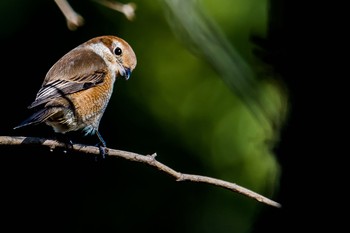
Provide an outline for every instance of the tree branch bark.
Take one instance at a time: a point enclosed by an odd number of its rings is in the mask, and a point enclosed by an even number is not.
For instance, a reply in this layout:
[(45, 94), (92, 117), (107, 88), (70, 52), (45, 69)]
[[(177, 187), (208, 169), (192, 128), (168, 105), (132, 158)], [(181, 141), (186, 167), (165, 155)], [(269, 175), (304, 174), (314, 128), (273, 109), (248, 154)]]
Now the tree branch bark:
[[(159, 162), (155, 159), (156, 153), (152, 155), (141, 155), (136, 153), (107, 148), (107, 152), (108, 156), (112, 156), (126, 159), (131, 161), (143, 163), (153, 167), (173, 177), (178, 181), (188, 181), (201, 183), (205, 183), (213, 185), (224, 188), (243, 195), (256, 200), (263, 203), (271, 206), (280, 208), (282, 206), (280, 204), (261, 195), (248, 189), (233, 183), (218, 179), (201, 175), (187, 174), (175, 171), (175, 170)], [(34, 137), (5, 136), (4, 136), (0, 136), (0, 145), (11, 145), (16, 146), (33, 144), (48, 147), (52, 150), (56, 148), (65, 148), (68, 146), (66, 144), (58, 141), (49, 139)], [(92, 154), (99, 155), (100, 151), (98, 147), (91, 146), (80, 144), (73, 144), (71, 150), (88, 154)]]
[(56, 3), (66, 19), (68, 28), (73, 31), (84, 24), (84, 20), (82, 16), (75, 11), (74, 10), (67, 1), (68, 0), (55, 0)]

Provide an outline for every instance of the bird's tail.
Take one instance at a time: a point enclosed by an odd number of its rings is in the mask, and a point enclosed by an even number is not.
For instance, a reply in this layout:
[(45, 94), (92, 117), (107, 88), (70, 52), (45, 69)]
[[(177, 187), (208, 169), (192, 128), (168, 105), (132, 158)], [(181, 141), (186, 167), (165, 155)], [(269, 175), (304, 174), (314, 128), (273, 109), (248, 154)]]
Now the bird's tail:
[(44, 108), (36, 112), (28, 118), (17, 126), (13, 128), (16, 129), (26, 126), (34, 124), (38, 124), (43, 122), (56, 113), (52, 108)]

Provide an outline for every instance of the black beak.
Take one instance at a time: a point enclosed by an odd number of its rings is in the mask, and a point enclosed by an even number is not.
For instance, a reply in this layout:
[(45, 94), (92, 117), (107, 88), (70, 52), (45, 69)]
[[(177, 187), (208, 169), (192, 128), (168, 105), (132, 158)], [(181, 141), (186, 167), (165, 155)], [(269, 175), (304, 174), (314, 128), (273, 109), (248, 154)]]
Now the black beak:
[(123, 75), (126, 80), (128, 80), (129, 79), (131, 74), (131, 70), (128, 68), (124, 67), (124, 71), (125, 71)]

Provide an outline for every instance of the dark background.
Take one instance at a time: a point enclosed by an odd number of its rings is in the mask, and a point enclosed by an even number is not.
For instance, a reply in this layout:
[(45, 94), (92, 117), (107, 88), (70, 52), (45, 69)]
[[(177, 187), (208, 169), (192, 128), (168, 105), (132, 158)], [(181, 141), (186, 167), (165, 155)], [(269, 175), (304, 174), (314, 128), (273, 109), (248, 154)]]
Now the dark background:
[[(171, 178), (145, 165), (112, 158), (96, 161), (94, 157), (75, 153), (30, 146), (23, 147), (1, 146), (0, 180), (1, 188), (1, 230), (9, 228), (11, 232), (29, 230), (50, 232), (56, 230), (63, 232), (123, 232), (127, 231), (168, 232), (307, 232), (328, 227), (330, 221), (327, 210), (329, 196), (324, 193), (328, 189), (324, 184), (327, 180), (319, 176), (328, 170), (319, 165), (330, 142), (325, 133), (330, 127), (328, 119), (323, 107), (332, 108), (329, 98), (333, 90), (319, 76), (325, 72), (317, 44), (319, 35), (317, 11), (314, 15), (301, 6), (291, 1), (271, 1), (267, 36), (259, 44), (265, 48), (266, 61), (275, 68), (288, 88), (291, 105), (289, 117), (281, 132), (280, 140), (273, 152), (281, 173), (271, 193), (269, 185), (248, 188), (257, 189), (283, 205), (281, 209), (269, 207), (228, 191), (202, 184), (177, 183)], [(58, 58), (82, 42), (96, 35), (109, 34), (119, 31), (142, 53), (162, 52), (154, 49), (144, 50), (140, 48), (155, 46), (149, 37), (137, 37), (139, 28), (127, 29), (132, 23), (126, 20), (121, 14), (106, 10), (91, 1), (71, 1), (73, 7), (84, 16), (87, 24), (73, 32), (67, 29), (63, 16), (53, 1), (15, 1), (1, 4), (2, 83), (0, 95), (2, 106), (0, 135), (52, 137), (52, 130), (44, 125), (25, 128), (15, 131), (11, 129), (31, 113), (26, 107), (33, 101), (47, 71)], [(142, 65), (143, 60), (139, 59), (140, 72), (135, 71), (128, 83), (120, 80), (116, 95), (102, 120), (100, 130), (109, 147), (144, 154), (158, 152), (160, 161), (179, 171), (212, 176), (225, 179), (210, 166), (210, 162), (202, 160), (188, 145), (192, 141), (183, 142), (179, 132), (169, 129), (150, 113), (151, 109), (132, 99), (132, 85), (140, 87), (140, 83), (131, 79), (144, 79), (142, 71), (150, 68)], [(146, 6), (138, 2), (138, 22), (145, 22), (163, 13), (151, 7), (146, 11), (141, 10)], [(146, 87), (139, 92), (140, 98), (153, 88)], [(144, 54), (144, 60), (153, 58), (151, 54)], [(245, 178), (236, 177), (244, 187)], [(78, 138), (83, 143), (92, 139)]]

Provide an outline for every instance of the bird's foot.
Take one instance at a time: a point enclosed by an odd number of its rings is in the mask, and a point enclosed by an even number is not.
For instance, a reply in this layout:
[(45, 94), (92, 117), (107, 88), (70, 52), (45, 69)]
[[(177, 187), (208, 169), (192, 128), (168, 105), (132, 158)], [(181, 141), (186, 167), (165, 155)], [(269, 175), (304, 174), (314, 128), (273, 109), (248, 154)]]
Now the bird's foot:
[(96, 162), (100, 160), (101, 159), (103, 160), (107, 158), (108, 154), (108, 148), (104, 145), (100, 143), (96, 144), (95, 146), (99, 148), (99, 150), (100, 154), (95, 156), (95, 160)]
[(104, 159), (106, 158), (108, 154), (108, 150), (105, 146), (101, 145), (99, 145), (99, 149), (101, 157)]
[[(108, 150), (106, 146), (106, 144), (104, 140), (99, 132), (100, 131), (96, 131), (96, 134), (99, 140), (99, 144), (98, 142), (96, 146), (99, 147), (100, 155), (102, 159), (106, 159), (106, 158), (108, 154)], [(96, 162), (98, 159), (96, 156), (95, 158)]]
[(73, 150), (73, 145), (74, 145), (72, 141), (73, 140), (69, 140), (64, 142), (65, 144), (65, 150), (62, 152), (67, 153), (68, 150)]
[(55, 134), (55, 137), (56, 141), (61, 142), (65, 145), (64, 150), (63, 148), (63, 153), (67, 153), (68, 151), (73, 149), (73, 145), (74, 145), (72, 141), (72, 140), (68, 139), (70, 138), (65, 135), (61, 134)]

